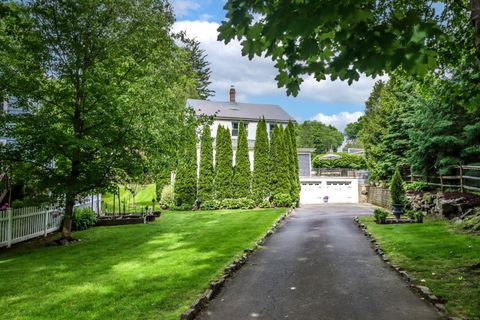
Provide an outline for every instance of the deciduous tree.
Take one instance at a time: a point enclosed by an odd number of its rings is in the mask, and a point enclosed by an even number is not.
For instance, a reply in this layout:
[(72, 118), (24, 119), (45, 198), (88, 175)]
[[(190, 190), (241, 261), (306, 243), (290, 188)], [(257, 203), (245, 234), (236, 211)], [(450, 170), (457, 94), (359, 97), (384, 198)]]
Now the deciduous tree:
[(103, 190), (117, 183), (122, 176), (132, 174), (139, 168), (147, 168), (153, 172), (173, 161), (185, 113), (185, 94), (195, 86), (186, 54), (176, 46), (170, 31), (174, 18), (169, 4), (162, 0), (76, 1), (30, 1), (0, 3), (0, 90), (4, 95), (16, 98), (14, 105), (27, 113), (0, 117), (0, 135), (12, 137), (16, 142), (1, 148), (1, 158), (20, 163), (30, 163), (32, 168), (29, 172), (31, 181), (38, 181), (38, 187), (65, 199), (65, 216), (62, 234), (64, 238), (70, 238), (73, 207), (77, 198), (96, 190)]

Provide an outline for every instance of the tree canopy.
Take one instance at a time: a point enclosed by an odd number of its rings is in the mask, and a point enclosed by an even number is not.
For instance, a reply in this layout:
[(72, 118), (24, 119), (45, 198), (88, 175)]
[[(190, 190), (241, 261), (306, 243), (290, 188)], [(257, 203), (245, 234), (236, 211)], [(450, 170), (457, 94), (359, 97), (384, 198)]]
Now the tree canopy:
[(4, 97), (9, 97), (11, 105), (25, 112), (21, 114), (10, 114), (0, 119), (0, 136), (8, 136), (16, 141), (0, 148), (2, 163), (29, 163), (30, 180), (37, 182), (37, 187), (65, 199), (66, 213), (62, 235), (67, 239), (70, 233), (72, 210), (76, 198), (96, 190), (104, 190), (116, 184), (124, 176), (134, 177), (147, 172), (157, 172), (175, 162), (176, 151), (181, 140), (184, 120), (190, 116), (185, 107), (185, 100), (196, 87), (187, 52), (177, 46), (171, 32), (174, 19), (169, 3), (160, 0), (78, 1), (48, 1), (33, 0), (17, 2), (1, 2), (0, 7), (0, 91)]
[[(276, 79), (279, 87), (286, 87), (288, 94), (297, 95), (304, 76), (312, 75), (319, 81), (327, 78), (346, 80), (350, 83), (359, 79), (360, 75), (375, 76), (392, 72), (400, 67), (408, 74), (425, 75), (428, 70), (435, 70), (445, 40), (451, 38), (452, 32), (444, 27), (453, 18), (447, 14), (458, 9), (469, 10), (474, 24), (467, 32), (477, 37), (471, 37), (470, 47), (475, 48), (476, 41), (478, 61), (480, 61), (480, 0), (472, 0), (444, 1), (443, 13), (435, 12), (434, 2), (423, 0), (362, 0), (330, 1), (326, 0), (310, 1), (263, 1), (229, 0), (225, 5), (226, 19), (219, 28), (219, 39), (227, 43), (234, 39), (241, 40), (242, 53), (251, 59), (255, 56), (266, 56), (273, 60), (278, 71)], [(475, 50), (470, 57), (475, 58)]]
[(315, 148), (315, 153), (318, 154), (325, 153), (331, 150), (335, 152), (342, 143), (344, 139), (344, 135), (331, 125), (326, 125), (318, 121), (306, 121), (298, 125), (297, 132), (297, 141), (298, 147), (311, 148)]

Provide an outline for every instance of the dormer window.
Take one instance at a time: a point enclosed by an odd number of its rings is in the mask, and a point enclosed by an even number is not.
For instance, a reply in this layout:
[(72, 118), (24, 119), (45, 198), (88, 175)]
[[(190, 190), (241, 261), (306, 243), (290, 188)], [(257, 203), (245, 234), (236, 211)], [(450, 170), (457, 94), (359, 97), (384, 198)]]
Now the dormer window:
[[(236, 122), (232, 122), (232, 137), (238, 137), (239, 131), (239, 127), (240, 121), (234, 121)], [(247, 138), (248, 136), (248, 122), (243, 122), (244, 125), (246, 130)]]

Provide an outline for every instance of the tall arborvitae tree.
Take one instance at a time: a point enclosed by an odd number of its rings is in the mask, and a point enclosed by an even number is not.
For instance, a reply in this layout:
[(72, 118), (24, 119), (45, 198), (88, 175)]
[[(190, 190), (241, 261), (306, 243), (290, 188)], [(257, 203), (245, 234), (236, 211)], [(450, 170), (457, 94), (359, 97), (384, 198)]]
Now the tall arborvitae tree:
[(238, 198), (249, 197), (251, 196), (251, 176), (249, 155), (248, 146), (248, 142), (246, 130), (243, 122), (240, 122), (239, 127), (239, 133), (237, 143), (237, 147), (235, 160), (234, 177), (233, 181), (234, 191), (234, 197)]
[(280, 128), (276, 124), (270, 134), (269, 153), (269, 170), (268, 179), (270, 187), (269, 190), (271, 195), (277, 194), (278, 188), (279, 190), (277, 173), (279, 164), (278, 159), (279, 155), (278, 150), (279, 150), (278, 145), (279, 134)]
[(269, 164), (269, 155), (270, 151), (266, 123), (264, 119), (261, 119), (257, 125), (256, 135), (254, 149), (254, 165), (252, 186), (253, 192), (253, 196), (256, 202), (260, 202), (261, 201), (270, 195), (269, 176), (270, 167)]
[(201, 142), (200, 163), (198, 183), (198, 197), (202, 202), (214, 199), (213, 198), (213, 186), (214, 176), (213, 157), (213, 153), (211, 133), (210, 127), (207, 125), (205, 125), (202, 132)]
[(289, 121), (286, 130), (286, 135), (289, 139), (290, 156), (290, 164), (291, 170), (290, 168), (291, 180), (291, 196), (293, 201), (298, 203), (300, 195), (299, 196), (300, 190), (299, 172), (298, 163), (298, 156), (296, 142), (296, 138), (295, 127), (293, 122)]
[(233, 155), (231, 139), (229, 130), (220, 126), (218, 128), (216, 143), (215, 179), (215, 191), (216, 199), (220, 200), (228, 198), (232, 198), (233, 194), (233, 168), (232, 163)]
[(276, 138), (277, 148), (276, 152), (277, 156), (276, 161), (276, 173), (277, 183), (276, 194), (282, 193), (290, 195), (290, 190), (291, 186), (290, 179), (291, 175), (290, 174), (289, 162), (290, 156), (288, 148), (287, 150), (286, 137), (286, 133), (282, 126), (279, 126)]
[(193, 205), (195, 202), (197, 194), (197, 156), (196, 133), (196, 129), (194, 125), (187, 125), (185, 140), (179, 154), (179, 157), (175, 183), (174, 187), (175, 195), (175, 201), (177, 205)]

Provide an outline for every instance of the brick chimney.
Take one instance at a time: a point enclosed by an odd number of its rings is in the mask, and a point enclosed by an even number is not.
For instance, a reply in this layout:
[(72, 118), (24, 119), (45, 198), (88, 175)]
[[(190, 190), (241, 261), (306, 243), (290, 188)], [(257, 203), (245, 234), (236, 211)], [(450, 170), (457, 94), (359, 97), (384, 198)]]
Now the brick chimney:
[(235, 104), (236, 102), (235, 97), (236, 93), (235, 89), (233, 85), (231, 85), (231, 87), (229, 91), (230, 102), (231, 104)]

